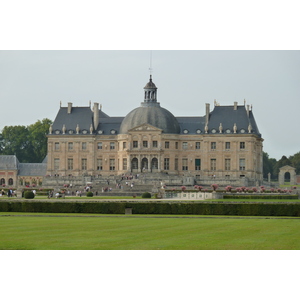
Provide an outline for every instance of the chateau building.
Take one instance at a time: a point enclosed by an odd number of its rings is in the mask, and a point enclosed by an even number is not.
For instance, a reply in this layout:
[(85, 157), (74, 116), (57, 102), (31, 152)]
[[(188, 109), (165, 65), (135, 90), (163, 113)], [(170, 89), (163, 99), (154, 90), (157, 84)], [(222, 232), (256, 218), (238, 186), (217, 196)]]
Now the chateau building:
[(42, 163), (20, 163), (18, 159), (15, 155), (0, 155), (0, 182), (1, 188), (7, 187), (11, 187), (15, 188), (19, 186), (19, 187), (32, 186), (38, 186), (42, 185), (43, 179), (46, 174), (47, 166), (47, 161), (46, 157)]
[(143, 101), (140, 106), (131, 111), (124, 117), (111, 117), (104, 113), (98, 103), (94, 103), (93, 107), (75, 107), (69, 102), (67, 107), (60, 107), (55, 120), (49, 130), (48, 139), (48, 150), (47, 175), (72, 176), (103, 176), (140, 173), (156, 173), (163, 172), (172, 175), (184, 175), (188, 174), (198, 180), (212, 177), (230, 179), (238, 179), (245, 177), (255, 181), (263, 180), (263, 166), (262, 162), (263, 152), (263, 141), (253, 115), (252, 109), (248, 104), (240, 105), (236, 102), (230, 106), (220, 106), (216, 101), (212, 111), (209, 104), (205, 105), (206, 112), (205, 116), (183, 117), (176, 117), (169, 111), (161, 107), (157, 99), (157, 88), (150, 75), (150, 80), (144, 88)]

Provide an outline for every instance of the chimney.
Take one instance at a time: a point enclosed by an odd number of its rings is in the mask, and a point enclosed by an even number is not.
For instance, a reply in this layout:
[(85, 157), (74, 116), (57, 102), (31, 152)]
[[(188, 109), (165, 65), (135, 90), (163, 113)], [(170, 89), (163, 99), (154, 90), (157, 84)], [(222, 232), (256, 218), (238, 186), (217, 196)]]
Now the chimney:
[(238, 102), (234, 102), (234, 110), (237, 110)]
[(68, 102), (68, 108), (67, 113), (70, 114), (71, 114), (72, 107), (72, 103), (70, 102)]
[(94, 129), (96, 130), (98, 126), (99, 122), (99, 103), (94, 103), (93, 111), (94, 117), (94, 122), (93, 126), (94, 124)]
[(208, 124), (209, 120), (210, 108), (210, 104), (208, 103), (206, 103), (206, 124)]

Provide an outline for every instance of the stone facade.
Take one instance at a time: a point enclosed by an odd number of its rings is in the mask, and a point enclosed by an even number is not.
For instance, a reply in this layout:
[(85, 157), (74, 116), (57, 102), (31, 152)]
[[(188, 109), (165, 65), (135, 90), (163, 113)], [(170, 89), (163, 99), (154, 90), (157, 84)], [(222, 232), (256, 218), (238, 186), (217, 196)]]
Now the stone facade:
[(20, 163), (15, 155), (0, 155), (0, 183), (2, 188), (7, 187), (13, 188), (29, 186), (35, 186), (37, 187), (42, 185), (45, 174), (46, 176), (46, 171), (47, 163), (45, 159), (43, 163)]
[(284, 185), (285, 183), (285, 174), (288, 173), (290, 174), (290, 184), (292, 185), (296, 185), (297, 183), (296, 169), (294, 167), (288, 166), (284, 166), (279, 169), (280, 171), (278, 176), (279, 184), (280, 185)]
[(220, 135), (186, 135), (163, 134), (160, 129), (148, 125), (144, 125), (133, 129), (127, 134), (112, 136), (100, 136), (94, 135), (73, 137), (65, 136), (48, 136), (48, 175), (74, 176), (89, 175), (95, 176), (102, 175), (106, 176), (126, 173), (155, 172), (165, 172), (182, 175), (186, 173), (201, 177), (235, 178), (246, 177), (262, 180), (262, 140), (254, 135)]
[(202, 117), (175, 117), (168, 111), (162, 108), (157, 101), (157, 89), (150, 77), (150, 81), (145, 88), (144, 101), (139, 108), (132, 111), (125, 117), (110, 117), (104, 113), (96, 102), (93, 107), (72, 107), (72, 102), (66, 107), (61, 107), (56, 119), (50, 129), (48, 137), (48, 155), (47, 176), (101, 176), (120, 175), (126, 173), (158, 173), (163, 172), (171, 175), (192, 176), (197, 180), (212, 178), (227, 179), (239, 179), (244, 177), (254, 181), (263, 181), (262, 165), (263, 141), (257, 127), (250, 107), (245, 105), (240, 106), (235, 102), (233, 106), (221, 106), (216, 103), (214, 110), (210, 112), (210, 105), (206, 103), (206, 115)]

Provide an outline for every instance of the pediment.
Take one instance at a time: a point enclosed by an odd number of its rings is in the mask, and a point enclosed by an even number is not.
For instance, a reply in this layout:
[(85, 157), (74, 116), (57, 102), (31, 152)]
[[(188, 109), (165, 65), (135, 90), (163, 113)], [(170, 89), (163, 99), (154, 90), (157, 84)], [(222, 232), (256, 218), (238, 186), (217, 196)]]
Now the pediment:
[(279, 169), (279, 170), (284, 171), (291, 171), (296, 170), (294, 167), (287, 165), (285, 166), (284, 166), (280, 168)]
[(129, 130), (129, 132), (146, 131), (151, 131), (162, 132), (162, 130), (149, 124), (145, 124), (147, 123), (140, 125)]

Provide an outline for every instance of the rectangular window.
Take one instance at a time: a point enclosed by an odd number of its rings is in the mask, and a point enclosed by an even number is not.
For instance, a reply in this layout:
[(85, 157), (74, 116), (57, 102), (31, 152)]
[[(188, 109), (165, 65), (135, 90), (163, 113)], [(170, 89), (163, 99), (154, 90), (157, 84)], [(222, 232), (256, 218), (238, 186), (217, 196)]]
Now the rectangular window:
[(196, 142), (195, 147), (195, 148), (199, 150), (200, 148), (200, 142)]
[(185, 149), (183, 150), (188, 149), (188, 143), (187, 142), (183, 142), (182, 145), (182, 149)]
[(230, 149), (230, 142), (226, 142), (225, 145), (225, 149), (228, 150)]
[(53, 149), (58, 150), (60, 149), (60, 145), (59, 142), (55, 142), (55, 148)]
[(175, 142), (175, 149), (178, 149), (178, 142)]
[(211, 171), (216, 171), (216, 159), (211, 159), (211, 169), (210, 167)]
[(82, 142), (82, 150), (86, 150), (87, 148), (87, 143), (86, 142)]
[(175, 158), (174, 167), (177, 172), (178, 170), (178, 158)]
[(114, 150), (115, 148), (115, 143), (114, 142), (110, 142), (110, 150)]
[(103, 164), (102, 159), (97, 159), (97, 170), (103, 170)]
[(170, 145), (168, 140), (167, 142), (166, 140), (165, 145), (165, 149), (169, 149), (169, 145)]
[(148, 148), (148, 141), (143, 141), (143, 146), (144, 148)]
[(116, 170), (115, 169), (115, 159), (110, 159), (110, 171)]
[(138, 148), (138, 141), (133, 141), (133, 148)]
[(127, 170), (127, 159), (125, 158), (123, 158), (123, 170)]
[(164, 158), (164, 170), (169, 170), (169, 163), (170, 159), (168, 158)]
[(211, 142), (211, 150), (216, 150), (216, 142)]
[(158, 142), (157, 141), (153, 141), (152, 144), (153, 148), (157, 148), (158, 146)]
[(243, 158), (239, 160), (239, 169), (240, 171), (244, 171), (246, 169), (245, 160), (244, 158)]
[(230, 171), (231, 169), (231, 159), (225, 159), (225, 171)]
[(73, 142), (69, 142), (68, 145), (68, 149), (69, 151), (73, 150)]
[(87, 159), (82, 159), (81, 163), (82, 169), (83, 170), (87, 170)]
[(126, 149), (126, 142), (123, 142), (123, 149)]
[(60, 163), (60, 159), (58, 158), (54, 158), (54, 170), (58, 170), (59, 168)]
[(195, 170), (201, 170), (201, 159), (195, 159)]
[(102, 142), (98, 142), (97, 147), (98, 150), (101, 150), (102, 148)]
[(73, 170), (73, 160), (74, 159), (70, 158), (68, 160), (68, 170)]
[(187, 158), (183, 158), (182, 161), (182, 170), (187, 171), (188, 169), (188, 159)]
[(240, 142), (240, 149), (245, 149), (245, 142)]

